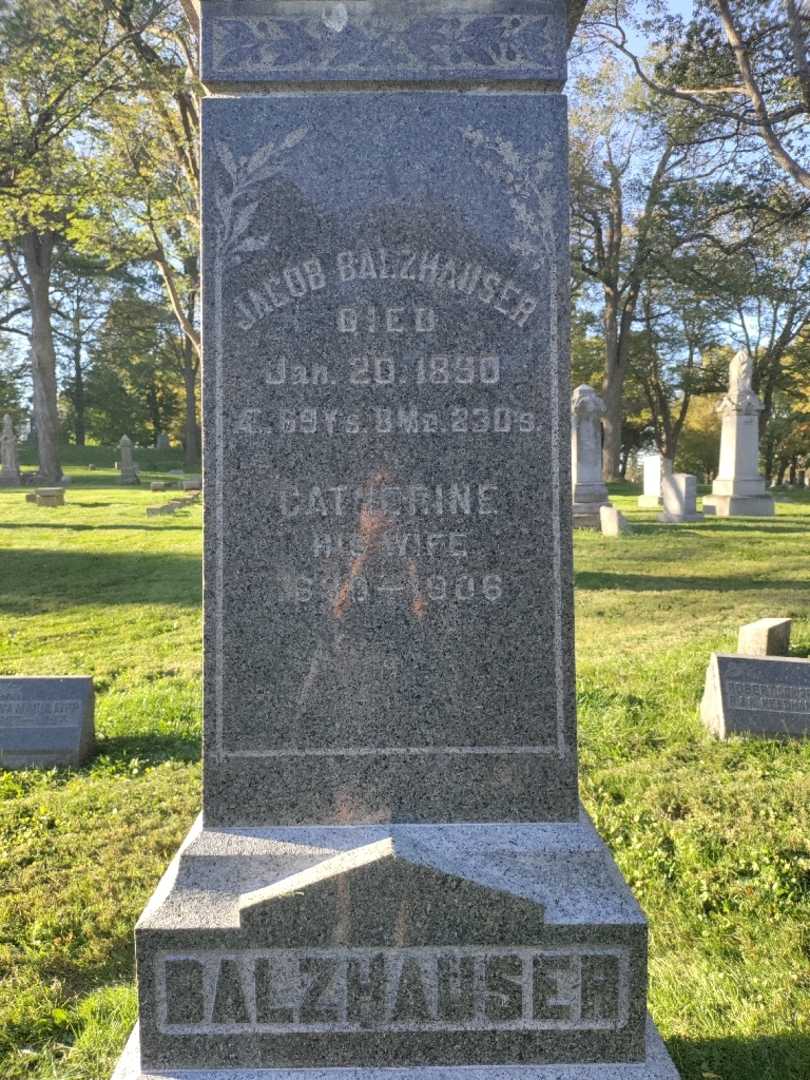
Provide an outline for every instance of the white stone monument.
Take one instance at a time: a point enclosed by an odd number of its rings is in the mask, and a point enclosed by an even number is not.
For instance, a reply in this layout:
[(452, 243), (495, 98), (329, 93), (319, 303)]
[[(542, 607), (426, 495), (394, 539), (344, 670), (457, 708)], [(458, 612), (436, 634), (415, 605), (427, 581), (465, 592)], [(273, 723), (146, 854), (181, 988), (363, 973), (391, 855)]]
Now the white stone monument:
[(678, 523), (704, 520), (704, 514), (697, 511), (696, 499), (697, 493), (697, 480), (694, 475), (682, 473), (675, 473), (670, 475), (664, 474), (662, 481), (663, 511), (659, 516), (659, 521), (666, 523)]
[(132, 452), (132, 443), (127, 435), (123, 435), (118, 445), (120, 453), (119, 466), (120, 474), (120, 483), (127, 485), (134, 485), (139, 483), (139, 477), (134, 462)]
[(630, 528), (629, 524), (623, 514), (617, 509), (611, 505), (602, 505), (600, 508), (600, 519), (601, 531), (604, 536), (613, 537), (619, 537), (629, 532)]
[(574, 390), (572, 397), (572, 419), (571, 442), (573, 504), (573, 523), (575, 528), (601, 529), (600, 507), (610, 505), (607, 488), (602, 478), (602, 457), (601, 418), (605, 412), (604, 402), (589, 385), (581, 385)]
[(774, 512), (774, 500), (766, 491), (766, 484), (758, 469), (759, 415), (764, 407), (752, 389), (753, 359), (744, 349), (730, 363), (728, 392), (716, 408), (722, 419), (720, 459), (718, 474), (712, 486), (712, 495), (704, 499), (704, 510), (717, 516), (772, 516)]
[(643, 493), (638, 499), (638, 508), (657, 508), (662, 505), (662, 488), (663, 476), (671, 474), (672, 464), (671, 460), (663, 457), (659, 452), (645, 455), (642, 459), (643, 471)]
[(11, 416), (6, 413), (3, 419), (0, 435), (0, 486), (18, 486), (21, 482), (16, 439)]

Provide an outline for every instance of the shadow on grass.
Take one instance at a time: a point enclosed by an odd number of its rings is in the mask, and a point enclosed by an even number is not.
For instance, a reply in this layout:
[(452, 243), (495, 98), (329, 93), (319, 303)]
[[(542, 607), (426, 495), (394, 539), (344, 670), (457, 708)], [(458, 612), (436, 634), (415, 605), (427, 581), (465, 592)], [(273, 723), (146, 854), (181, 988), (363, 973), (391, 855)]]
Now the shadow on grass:
[(158, 553), (85, 552), (34, 549), (4, 551), (0, 560), (0, 612), (30, 614), (50, 610), (59, 610), (82, 604), (104, 605), (154, 603), (168, 603), (189, 606), (199, 606), (201, 593), (201, 565), (198, 556)]
[[(116, 525), (102, 524), (98, 525), (86, 524), (69, 524), (30, 522), (21, 522), (17, 523), (0, 523), (0, 529), (56, 529), (66, 531), (93, 532), (121, 531), (200, 531), (199, 526), (191, 525), (178, 525), (170, 524), (158, 525), (120, 524)], [(188, 512), (180, 511), (181, 516)]]
[(723, 532), (735, 531), (740, 532), (752, 532), (758, 529), (768, 534), (777, 533), (800, 534), (810, 531), (810, 519), (806, 516), (793, 518), (781, 514), (777, 523), (772, 519), (763, 519), (763, 524), (759, 525), (756, 519), (749, 519), (747, 523), (730, 523), (728, 519), (713, 519), (717, 522), (722, 522), (722, 528)]
[(684, 1080), (701, 1080), (705, 1077), (717, 1076), (717, 1080), (806, 1080), (810, 1075), (810, 1034), (791, 1033), (755, 1038), (733, 1037), (717, 1039), (697, 1040), (674, 1038), (666, 1042)]
[(120, 771), (127, 772), (127, 767), (136, 758), (141, 765), (153, 766), (169, 761), (191, 762), (198, 761), (201, 755), (201, 735), (193, 733), (166, 733), (158, 734), (145, 732), (141, 734), (122, 736), (101, 737), (97, 741), (95, 758), (87, 763), (87, 770), (92, 773), (108, 762), (114, 766), (124, 766)]
[(692, 590), (722, 592), (728, 591), (787, 590), (802, 590), (808, 587), (808, 581), (785, 580), (776, 578), (754, 579), (749, 576), (735, 577), (722, 576), (710, 577), (687, 576), (667, 577), (616, 572), (579, 571), (575, 575), (575, 587), (584, 590), (609, 590), (641, 592)]

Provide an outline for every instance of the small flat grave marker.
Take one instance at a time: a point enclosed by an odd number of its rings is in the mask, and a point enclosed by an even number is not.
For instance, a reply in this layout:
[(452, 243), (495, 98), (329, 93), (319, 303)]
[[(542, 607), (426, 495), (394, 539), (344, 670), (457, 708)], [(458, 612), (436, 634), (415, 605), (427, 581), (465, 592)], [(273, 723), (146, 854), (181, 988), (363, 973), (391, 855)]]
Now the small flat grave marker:
[(36, 490), (36, 502), (38, 506), (55, 507), (64, 505), (64, 489), (60, 487), (55, 488), (41, 488)]
[(751, 657), (727, 654), (713, 654), (709, 664), (700, 715), (707, 728), (720, 738), (742, 733), (779, 738), (810, 736), (810, 661), (779, 657)]
[(90, 757), (94, 748), (94, 690), (91, 678), (82, 676), (75, 677), (0, 677), (0, 769), (78, 767)]

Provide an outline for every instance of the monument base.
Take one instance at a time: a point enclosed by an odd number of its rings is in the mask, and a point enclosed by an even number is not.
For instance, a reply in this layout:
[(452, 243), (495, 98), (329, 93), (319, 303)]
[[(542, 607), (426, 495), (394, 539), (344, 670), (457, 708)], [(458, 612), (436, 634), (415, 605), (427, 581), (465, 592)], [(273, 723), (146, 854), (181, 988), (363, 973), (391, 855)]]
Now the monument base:
[(140, 1049), (139, 1026), (135, 1025), (111, 1080), (679, 1080), (679, 1075), (652, 1020), (648, 1016), (646, 1031), (646, 1057), (644, 1061), (628, 1064), (522, 1065), (402, 1068), (309, 1069), (163, 1069), (142, 1071), (140, 1067)]
[(751, 496), (719, 495), (714, 494), (703, 498), (703, 507), (705, 514), (720, 517), (744, 516), (755, 517), (769, 517), (775, 515), (775, 506), (773, 498), (766, 494)]
[(650, 495), (642, 495), (638, 497), (637, 504), (638, 508), (645, 509), (657, 509), (662, 505), (663, 501), (660, 496)]
[(22, 480), (20, 474), (6, 474), (0, 473), (0, 487), (17, 487), (22, 486)]
[(381, 1069), (408, 1077), (480, 1070), (483, 1077), (514, 1073), (541, 1080), (669, 1080), (677, 1075), (654, 1037), (648, 1041), (646, 1002), (646, 920), (584, 810), (577, 822), (550, 823), (204, 828), (199, 818), (158, 886), (136, 927), (140, 1028), (115, 1075), (116, 1079), (244, 1080), (317, 1070), (320, 1078), (333, 1069), (351, 1069), (359, 1079)]
[(602, 506), (612, 507), (611, 503), (605, 499), (598, 502), (574, 502), (572, 509), (573, 519), (573, 528), (578, 529), (592, 529), (601, 532), (601, 521), (600, 510)]

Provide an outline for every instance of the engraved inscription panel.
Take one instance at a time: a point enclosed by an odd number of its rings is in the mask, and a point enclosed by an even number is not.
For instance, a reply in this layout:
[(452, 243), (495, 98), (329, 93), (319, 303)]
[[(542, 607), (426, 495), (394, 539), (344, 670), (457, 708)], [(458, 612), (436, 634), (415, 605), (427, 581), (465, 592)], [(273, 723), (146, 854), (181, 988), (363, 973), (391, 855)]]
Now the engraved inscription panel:
[(737, 710), (810, 716), (810, 687), (736, 680), (729, 679), (727, 683), (728, 703), (730, 708)]
[[(329, 94), (317, 99), (205, 103), (206, 137), (213, 146), (205, 178), (207, 513), (211, 548), (207, 570), (207, 753), (240, 761), (258, 777), (259, 762), (283, 762), (342, 757), (341, 775), (329, 774), (345, 814), (354, 814), (348, 763), (364, 757), (505, 756), (571, 758), (572, 738), (561, 600), (568, 571), (563, 557), (560, 413), (566, 391), (560, 381), (560, 224), (551, 211), (565, 192), (553, 165), (554, 145), (562, 145), (563, 99), (497, 99), (436, 101), (401, 95)], [(346, 107), (364, 133), (363, 152), (337, 135)], [(515, 766), (504, 761), (501, 778), (507, 792)], [(236, 108), (248, 118), (241, 130), (230, 118)], [(530, 769), (521, 765), (528, 800)]]
[(455, 947), (451, 948), (200, 951), (156, 956), (159, 1028), (167, 1034), (253, 1034), (465, 1031), (620, 1030), (628, 1021), (628, 955), (621, 947), (573, 946), (553, 949)]
[(0, 698), (0, 729), (26, 728), (34, 725), (38, 728), (72, 727), (81, 724), (83, 713), (83, 703), (77, 699), (53, 700), (40, 700), (17, 698)]

